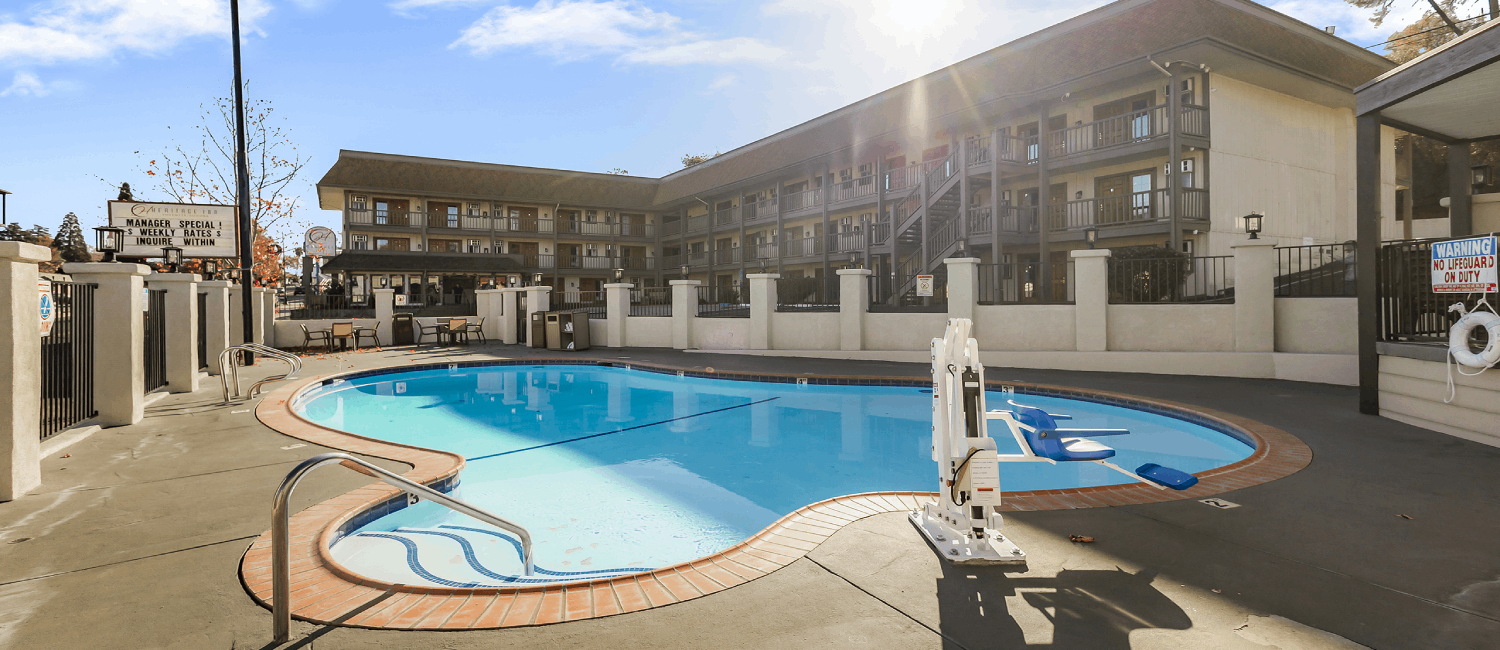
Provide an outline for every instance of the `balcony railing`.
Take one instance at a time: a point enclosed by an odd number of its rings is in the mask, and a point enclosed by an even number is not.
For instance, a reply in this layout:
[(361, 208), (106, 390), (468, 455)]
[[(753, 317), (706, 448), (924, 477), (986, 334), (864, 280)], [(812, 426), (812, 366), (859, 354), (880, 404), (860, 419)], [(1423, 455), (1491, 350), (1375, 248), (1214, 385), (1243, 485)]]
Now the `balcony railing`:
[(749, 203), (745, 206), (744, 219), (747, 221), (756, 221), (775, 217), (777, 213), (777, 201), (774, 197)]
[(1209, 137), (1208, 120), (1208, 110), (1203, 106), (1188, 104), (1184, 104), (1182, 110), (1180, 132), (1184, 134), (1201, 137)]
[[(1055, 131), (1048, 132), (1049, 155), (1059, 157), (1145, 141), (1167, 136), (1169, 129), (1168, 116), (1171, 109), (1167, 103)], [(1182, 107), (1179, 128), (1181, 133), (1194, 136), (1208, 137), (1208, 109), (1197, 105), (1186, 104)]]
[(776, 259), (778, 256), (778, 245), (774, 243), (763, 243), (761, 244), (752, 244), (750, 248), (753, 254), (752, 259)]
[(714, 226), (724, 226), (732, 224), (736, 221), (739, 209), (737, 206), (721, 210), (714, 212)]
[(866, 196), (874, 196), (877, 187), (874, 176), (866, 176), (832, 184), (830, 190), (829, 203), (835, 203), (853, 200)]
[(351, 208), (346, 210), (346, 223), (353, 225), (367, 225), (413, 227), (419, 227), (425, 217), (423, 213), (414, 213), (407, 211), (379, 210)]
[(651, 257), (629, 256), (616, 258), (616, 268), (631, 270), (656, 270), (656, 258)]
[(699, 251), (690, 251), (687, 255), (688, 264), (692, 266), (700, 266), (708, 264), (709, 253), (705, 250), (701, 250)]
[(871, 245), (877, 245), (884, 244), (889, 241), (891, 229), (891, 225), (889, 221), (882, 221), (871, 224)]
[(662, 232), (663, 236), (671, 236), (676, 235), (682, 232), (683, 220), (677, 220), (675, 221), (665, 221), (662, 225)]
[(710, 216), (706, 214), (705, 215), (691, 216), (686, 219), (687, 229), (688, 232), (701, 232), (708, 229), (710, 221)]
[(785, 212), (792, 212), (820, 207), (822, 203), (823, 188), (812, 188), (806, 190), (785, 194), (782, 198), (782, 205)]
[(1013, 163), (1030, 164), (1037, 162), (1038, 156), (1038, 136), (1033, 135), (1016, 136), (1002, 135), (999, 143), (997, 154), (1000, 160)]
[(554, 230), (554, 224), (552, 220), (546, 219), (515, 217), (503, 217), (494, 220), (497, 231), (506, 232), (537, 233), (544, 233), (551, 234)]
[(928, 187), (927, 191), (929, 195), (937, 192), (941, 185), (958, 172), (959, 166), (957, 151), (941, 159), (925, 162), (923, 167), (927, 174)]
[(1037, 232), (1037, 208), (1033, 206), (1021, 206), (1001, 205), (1000, 226), (1002, 232), (1011, 233), (1032, 233)]
[(634, 237), (653, 238), (655, 235), (655, 226), (651, 224), (622, 222), (622, 223), (615, 224), (618, 230), (618, 234), (623, 237)]
[(918, 165), (914, 164), (888, 170), (885, 174), (884, 190), (888, 192), (909, 188), (920, 184), (920, 169)]
[[(1162, 188), (1151, 191), (1070, 201), (1049, 206), (1049, 223), (1053, 230), (1081, 229), (1089, 227), (1151, 222), (1171, 218), (1171, 212), (1168, 197), (1169, 189)], [(1207, 220), (1208, 194), (1206, 190), (1184, 188), (1180, 199), (1183, 208), (1181, 218), (1188, 220)]]
[(810, 236), (798, 238), (789, 238), (784, 241), (784, 253), (786, 257), (799, 257), (815, 255), (821, 255), (823, 247), (821, 238)]
[(863, 252), (865, 244), (865, 235), (862, 231), (853, 230), (839, 233), (828, 234), (828, 253), (833, 254), (855, 252)]
[(740, 253), (741, 249), (737, 248), (730, 248), (726, 249), (718, 249), (713, 251), (713, 263), (716, 265), (738, 264), (741, 259)]
[(559, 268), (570, 269), (607, 270), (615, 268), (615, 258), (610, 257), (594, 256), (565, 255), (560, 257), (561, 264)]
[(674, 255), (666, 255), (661, 257), (664, 268), (669, 269), (674, 269), (684, 263), (685, 256), (681, 254), (676, 254)]
[(558, 223), (560, 234), (598, 235), (607, 236), (615, 234), (614, 224), (565, 219)]
[(991, 161), (991, 152), (992, 138), (987, 136), (969, 138), (966, 142), (966, 158), (967, 164), (972, 166), (987, 164)]
[(993, 209), (989, 206), (984, 207), (970, 208), (967, 211), (968, 225), (968, 232), (975, 235), (982, 234), (989, 234), (992, 232), (993, 220), (992, 221)]

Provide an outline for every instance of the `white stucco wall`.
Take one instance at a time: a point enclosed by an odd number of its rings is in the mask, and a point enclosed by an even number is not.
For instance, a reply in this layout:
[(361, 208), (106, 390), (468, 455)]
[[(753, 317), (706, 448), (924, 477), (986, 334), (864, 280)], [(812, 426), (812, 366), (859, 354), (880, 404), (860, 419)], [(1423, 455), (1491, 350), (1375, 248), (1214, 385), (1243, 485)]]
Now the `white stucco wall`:
[(746, 318), (698, 318), (694, 323), (692, 334), (692, 347), (704, 350), (742, 350), (748, 348), (750, 319)]
[(1443, 400), (1449, 396), (1445, 363), (1382, 355), (1380, 359), (1379, 394), (1381, 415), (1417, 426), (1494, 446), (1500, 447), (1500, 372), (1491, 371), (1473, 377), (1453, 373), (1455, 388), (1453, 402), (1445, 404)]
[[(308, 330), (329, 330), (333, 322), (348, 322), (352, 320), (357, 328), (371, 328), (375, 326), (376, 319), (357, 319), (301, 320), (275, 320), (273, 329), (277, 348), (301, 350), (305, 338), (301, 326), (306, 326)], [(323, 341), (313, 341), (310, 345), (309, 350), (323, 350)], [(366, 338), (361, 341), (362, 347), (373, 347), (372, 339)], [(416, 320), (429, 322), (434, 319), (424, 319), (420, 318)]]
[(773, 312), (771, 316), (771, 339), (773, 347), (780, 349), (819, 350), (839, 350), (841, 332), (838, 312), (813, 312), (809, 313), (789, 312)]
[(625, 330), (626, 347), (651, 347), (668, 348), (672, 347), (672, 317), (646, 317), (628, 317)]
[(1076, 346), (1074, 306), (1070, 305), (1020, 305), (986, 306), (975, 306), (975, 322), (974, 337), (978, 342), (981, 350), (1073, 350)]
[(590, 335), (590, 343), (591, 347), (599, 347), (605, 345), (607, 334), (607, 321), (604, 319), (589, 319)]
[(1275, 351), (1289, 353), (1340, 354), (1357, 354), (1357, 298), (1275, 298)]
[(941, 337), (947, 322), (947, 313), (866, 313), (865, 317), (864, 330), (864, 350), (911, 350), (925, 352), (930, 349), (932, 338)]
[(1191, 305), (1164, 304), (1160, 305), (1108, 305), (1108, 349), (1112, 351), (1235, 351), (1235, 317), (1233, 304)]

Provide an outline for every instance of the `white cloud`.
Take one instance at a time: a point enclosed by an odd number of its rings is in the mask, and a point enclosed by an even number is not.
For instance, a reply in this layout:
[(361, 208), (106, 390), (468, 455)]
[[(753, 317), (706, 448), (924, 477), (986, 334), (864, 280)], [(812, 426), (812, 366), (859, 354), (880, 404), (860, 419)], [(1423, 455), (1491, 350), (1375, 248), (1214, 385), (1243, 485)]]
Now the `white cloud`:
[(11, 96), (44, 96), (51, 93), (51, 89), (33, 74), (25, 72), (16, 72), (12, 84), (0, 93), (0, 97)]
[(714, 79), (707, 87), (708, 90), (717, 90), (734, 86), (738, 83), (738, 79), (736, 75), (730, 74), (725, 74)]
[(742, 37), (715, 40), (681, 29), (681, 19), (667, 12), (656, 11), (628, 0), (540, 0), (532, 7), (497, 6), (463, 31), (452, 47), (465, 47), (475, 54), (487, 54), (506, 49), (528, 48), (562, 61), (571, 61), (602, 55), (616, 56), (619, 62), (664, 65), (703, 63), (768, 62), (781, 58), (781, 50), (757, 39)]
[[(0, 19), (0, 61), (23, 61), (47, 63), (105, 58), (122, 51), (152, 53), (164, 51), (187, 39), (203, 36), (227, 37), (230, 30), (227, 3), (217, 0), (52, 0), (32, 6), (20, 19), (12, 15)], [(240, 7), (242, 33), (254, 31), (254, 22), (269, 13), (270, 7), (265, 0), (245, 0)]]
[(458, 6), (462, 6), (486, 3), (491, 0), (399, 0), (388, 5), (393, 9), (402, 12), (406, 10), (413, 9), (431, 7)]

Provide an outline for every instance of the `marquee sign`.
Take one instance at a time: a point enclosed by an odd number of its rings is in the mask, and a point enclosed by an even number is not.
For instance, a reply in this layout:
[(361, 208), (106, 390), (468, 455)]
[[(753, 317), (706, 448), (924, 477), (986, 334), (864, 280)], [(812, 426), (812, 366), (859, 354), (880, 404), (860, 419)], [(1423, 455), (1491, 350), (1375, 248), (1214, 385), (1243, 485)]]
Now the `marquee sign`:
[(183, 249), (183, 258), (233, 258), (239, 256), (237, 206), (201, 204), (161, 203), (123, 201), (109, 201), (109, 224), (126, 230), (119, 255), (130, 257), (162, 257), (162, 247), (175, 246)]
[(1432, 243), (1431, 252), (1431, 278), (1434, 293), (1485, 293), (1497, 291), (1497, 257), (1497, 237), (1487, 236)]

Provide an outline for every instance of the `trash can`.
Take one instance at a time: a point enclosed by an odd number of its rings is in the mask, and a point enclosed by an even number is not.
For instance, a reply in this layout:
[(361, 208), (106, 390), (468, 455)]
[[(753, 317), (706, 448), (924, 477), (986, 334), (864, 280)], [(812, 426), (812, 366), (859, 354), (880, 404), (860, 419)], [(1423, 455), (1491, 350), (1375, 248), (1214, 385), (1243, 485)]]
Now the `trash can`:
[(547, 349), (556, 351), (563, 349), (561, 326), (560, 322), (562, 314), (558, 312), (546, 312), (546, 335)]
[(392, 345), (411, 345), (415, 343), (414, 315), (410, 313), (395, 313), (392, 318)]
[(531, 348), (547, 348), (546, 331), (546, 312), (532, 312), (531, 317), (530, 328), (528, 334), (528, 342)]

